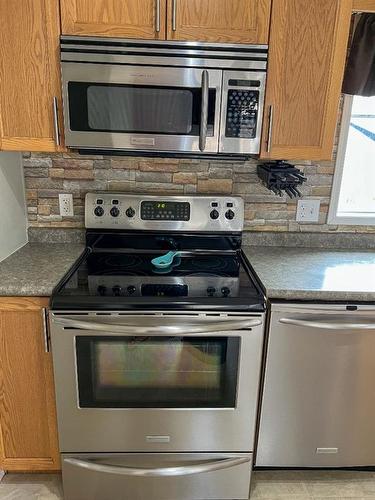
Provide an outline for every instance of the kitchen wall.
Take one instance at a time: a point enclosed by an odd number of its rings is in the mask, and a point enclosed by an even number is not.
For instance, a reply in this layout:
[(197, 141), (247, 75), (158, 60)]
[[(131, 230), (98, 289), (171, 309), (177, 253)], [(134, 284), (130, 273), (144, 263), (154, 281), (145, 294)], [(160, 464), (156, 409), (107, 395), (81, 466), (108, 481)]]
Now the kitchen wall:
[(18, 153), (8, 153), (2, 152), (0, 155), (0, 211), (1, 215), (0, 222), (0, 262), (21, 247), (27, 242), (27, 223), (23, 175), (22, 162), (22, 156)]
[[(375, 227), (353, 226), (334, 226), (326, 224), (334, 169), (334, 162), (295, 162), (307, 177), (307, 181), (301, 190), (305, 198), (321, 199), (320, 219), (318, 224), (300, 224), (295, 221), (296, 211), (296, 201), (285, 197), (281, 198), (268, 191), (261, 183), (256, 173), (258, 161), (238, 162), (233, 163), (210, 161), (89, 156), (83, 157), (72, 153), (51, 155), (30, 153), (24, 155), (24, 166), (29, 224), (35, 227), (70, 228), (80, 228), (84, 226), (84, 197), (86, 192), (96, 190), (107, 190), (132, 193), (183, 194), (204, 194), (208, 193), (241, 195), (246, 202), (246, 230), (253, 231), (293, 232), (368, 232), (375, 231)], [(73, 193), (75, 213), (73, 218), (62, 218), (59, 214), (58, 193)]]

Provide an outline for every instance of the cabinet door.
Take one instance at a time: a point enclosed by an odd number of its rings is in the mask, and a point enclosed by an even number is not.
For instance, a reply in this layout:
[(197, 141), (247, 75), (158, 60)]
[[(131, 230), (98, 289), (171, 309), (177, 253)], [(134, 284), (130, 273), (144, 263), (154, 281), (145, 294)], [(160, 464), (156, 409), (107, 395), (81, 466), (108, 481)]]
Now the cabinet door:
[(262, 44), (268, 43), (271, 0), (168, 0), (168, 39), (175, 40), (187, 40), (196, 41)]
[(316, 0), (312, 1), (290, 0), (274, 0), (272, 10), (268, 78), (267, 82), (265, 112), (261, 157), (276, 159), (331, 159), (334, 141), (339, 103), (349, 35), (352, 4), (352, 0)]
[(0, 298), (0, 469), (15, 471), (19, 470), (26, 471), (58, 470), (60, 466), (57, 437), (55, 401), (51, 352), (46, 352), (44, 331), (43, 308), (48, 306), (48, 299), (28, 298)]
[(86, 35), (149, 39), (165, 39), (166, 5), (166, 0), (61, 0), (62, 34), (77, 35)]
[(1, 21), (0, 40), (0, 79), (1, 83), (0, 102), (0, 130), (2, 149), (7, 150), (45, 151), (50, 152), (57, 150), (53, 100), (57, 97), (57, 104), (61, 103), (59, 59), (59, 40), (60, 28), (58, 0), (26, 0), (18, 1), (0, 0), (0, 17)]

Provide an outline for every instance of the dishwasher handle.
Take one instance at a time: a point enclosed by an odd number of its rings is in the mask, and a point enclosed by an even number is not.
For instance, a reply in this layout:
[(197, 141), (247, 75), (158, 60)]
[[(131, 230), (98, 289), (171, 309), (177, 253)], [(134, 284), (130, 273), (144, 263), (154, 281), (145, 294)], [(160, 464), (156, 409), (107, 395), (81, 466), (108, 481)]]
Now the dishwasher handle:
[(346, 331), (355, 329), (356, 330), (375, 330), (375, 319), (374, 323), (370, 323), (366, 322), (365, 323), (351, 322), (344, 322), (321, 320), (310, 320), (290, 318), (280, 318), (279, 323), (301, 327), (312, 328), (330, 330), (341, 330)]

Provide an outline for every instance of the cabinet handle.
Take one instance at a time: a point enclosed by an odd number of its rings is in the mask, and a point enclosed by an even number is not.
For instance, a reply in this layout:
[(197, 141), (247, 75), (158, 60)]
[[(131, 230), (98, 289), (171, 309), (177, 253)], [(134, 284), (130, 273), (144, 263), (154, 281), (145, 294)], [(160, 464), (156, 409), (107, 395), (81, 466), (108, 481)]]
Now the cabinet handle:
[(159, 33), (161, 29), (161, 11), (160, 0), (156, 0), (156, 32)]
[(54, 138), (56, 146), (60, 146), (60, 135), (59, 126), (58, 107), (58, 101), (57, 97), (53, 97), (53, 107), (54, 127)]
[(273, 126), (274, 110), (273, 105), (271, 105), (269, 109), (269, 126), (268, 130), (267, 147), (267, 153), (271, 153), (272, 143)]
[(176, 21), (177, 15), (177, 0), (172, 0), (172, 30), (175, 31), (176, 31), (177, 27)]
[(49, 330), (48, 321), (48, 312), (47, 308), (42, 308), (42, 314), (43, 330), (44, 340), (45, 352), (48, 353), (50, 352)]

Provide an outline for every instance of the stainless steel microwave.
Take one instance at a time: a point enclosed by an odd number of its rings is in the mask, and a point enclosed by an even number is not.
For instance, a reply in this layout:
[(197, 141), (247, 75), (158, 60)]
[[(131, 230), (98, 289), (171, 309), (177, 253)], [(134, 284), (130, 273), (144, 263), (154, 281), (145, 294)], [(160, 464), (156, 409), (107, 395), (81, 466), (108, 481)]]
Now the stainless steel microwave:
[(177, 42), (143, 41), (81, 37), (61, 37), (61, 58), (63, 89), (64, 123), (66, 145), (72, 149), (114, 152), (133, 154), (163, 154), (211, 156), (253, 155), (259, 153), (263, 111), (268, 50), (267, 46), (227, 45)]

